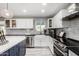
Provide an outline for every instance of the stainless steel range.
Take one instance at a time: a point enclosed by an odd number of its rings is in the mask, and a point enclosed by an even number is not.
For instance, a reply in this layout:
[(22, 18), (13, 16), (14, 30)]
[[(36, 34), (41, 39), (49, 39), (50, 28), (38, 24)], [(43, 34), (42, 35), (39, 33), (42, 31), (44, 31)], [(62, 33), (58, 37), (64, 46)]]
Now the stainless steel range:
[(54, 47), (53, 45), (54, 49), (54, 54), (58, 56), (68, 56), (68, 53), (67, 46), (60, 42), (56, 40), (54, 40)]

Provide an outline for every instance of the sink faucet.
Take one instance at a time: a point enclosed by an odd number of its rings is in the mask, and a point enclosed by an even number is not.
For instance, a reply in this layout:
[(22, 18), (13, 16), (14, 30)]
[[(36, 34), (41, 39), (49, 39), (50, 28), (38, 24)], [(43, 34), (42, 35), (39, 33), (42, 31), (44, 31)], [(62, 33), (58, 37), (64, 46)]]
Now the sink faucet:
[(0, 41), (3, 42), (7, 39), (5, 39), (4, 31), (2, 30), (0, 30)]

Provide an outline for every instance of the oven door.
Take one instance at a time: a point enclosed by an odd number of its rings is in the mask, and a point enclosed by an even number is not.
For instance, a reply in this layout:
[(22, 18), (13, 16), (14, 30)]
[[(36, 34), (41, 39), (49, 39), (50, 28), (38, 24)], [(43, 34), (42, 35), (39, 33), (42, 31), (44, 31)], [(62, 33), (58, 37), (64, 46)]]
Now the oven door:
[(58, 50), (56, 49), (58, 48), (54, 47), (54, 55), (59, 56), (65, 56)]

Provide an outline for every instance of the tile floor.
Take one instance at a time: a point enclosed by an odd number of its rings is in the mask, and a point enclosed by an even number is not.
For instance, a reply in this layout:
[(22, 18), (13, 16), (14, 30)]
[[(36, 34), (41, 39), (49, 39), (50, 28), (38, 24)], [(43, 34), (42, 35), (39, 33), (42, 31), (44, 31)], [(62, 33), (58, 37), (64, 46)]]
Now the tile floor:
[(49, 49), (50, 48), (26, 48), (26, 56), (52, 56), (52, 54)]

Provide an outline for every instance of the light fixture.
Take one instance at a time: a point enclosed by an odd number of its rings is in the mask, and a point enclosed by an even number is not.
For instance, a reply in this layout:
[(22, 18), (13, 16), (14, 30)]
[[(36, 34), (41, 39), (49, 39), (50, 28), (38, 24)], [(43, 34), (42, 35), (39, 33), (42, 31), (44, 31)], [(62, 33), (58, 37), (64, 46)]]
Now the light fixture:
[(76, 7), (76, 4), (74, 3), (72, 4), (68, 7), (68, 12), (72, 12), (75, 11)]
[(48, 4), (46, 3), (42, 3), (43, 6), (46, 6)]
[(8, 13), (5, 14), (6, 16), (10, 16), (10, 14)]
[(25, 13), (28, 11), (24, 9), (25, 10), (21, 10)]
[(43, 13), (46, 11), (43, 9), (40, 11)]
[(6, 18), (12, 18), (13, 16), (13, 15), (12, 11), (8, 10), (8, 4), (7, 2), (6, 9), (0, 9), (0, 13), (1, 15), (0, 16)]

